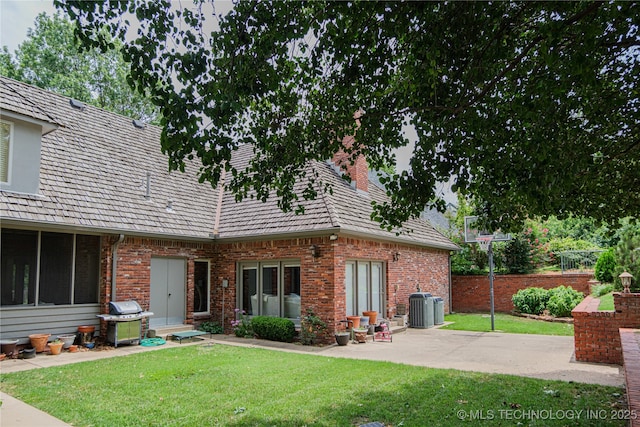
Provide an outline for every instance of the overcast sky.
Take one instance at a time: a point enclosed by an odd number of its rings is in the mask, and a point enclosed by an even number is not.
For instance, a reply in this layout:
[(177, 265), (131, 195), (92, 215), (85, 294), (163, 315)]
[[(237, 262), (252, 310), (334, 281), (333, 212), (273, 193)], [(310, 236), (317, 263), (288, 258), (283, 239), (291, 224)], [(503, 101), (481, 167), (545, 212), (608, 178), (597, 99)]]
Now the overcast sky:
[(26, 38), (28, 28), (32, 28), (36, 16), (43, 11), (50, 15), (55, 14), (55, 8), (52, 0), (0, 0), (0, 45), (8, 47), (9, 52), (13, 53), (21, 42)]

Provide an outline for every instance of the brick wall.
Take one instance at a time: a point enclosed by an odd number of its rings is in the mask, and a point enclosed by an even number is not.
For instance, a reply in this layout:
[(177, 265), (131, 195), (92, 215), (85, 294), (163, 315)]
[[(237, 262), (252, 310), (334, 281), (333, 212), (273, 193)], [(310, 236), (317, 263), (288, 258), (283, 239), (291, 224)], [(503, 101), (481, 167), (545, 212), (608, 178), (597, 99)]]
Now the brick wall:
[[(549, 274), (535, 275), (496, 275), (494, 279), (494, 310), (500, 312), (510, 312), (514, 310), (512, 295), (523, 289), (531, 287), (540, 287), (546, 289), (550, 289), (561, 285), (568, 286), (586, 295), (590, 294), (589, 283), (593, 276), (587, 274)], [(452, 311), (457, 312), (490, 312), (490, 285), (488, 276), (452, 276)]]
[(614, 293), (614, 311), (598, 311), (599, 299), (588, 296), (571, 312), (574, 319), (574, 336), (575, 356), (576, 360), (584, 362), (617, 364), (621, 365), (623, 361), (619, 328), (640, 328), (640, 293)]
[[(151, 257), (169, 257), (184, 258), (186, 262), (186, 323), (193, 323), (194, 267), (194, 259), (200, 258), (207, 259), (211, 258), (214, 253), (212, 244), (171, 240), (153, 239), (137, 237), (128, 237), (117, 247), (117, 268), (116, 279), (117, 283), (116, 296), (117, 301), (136, 300), (144, 310), (149, 310), (150, 303)], [(108, 313), (108, 303), (111, 299), (112, 251), (113, 245), (117, 240), (117, 236), (111, 236), (107, 235), (102, 238), (100, 293), (101, 313)], [(106, 334), (106, 322), (102, 322), (102, 333)], [(149, 320), (145, 319), (145, 329)]]
[[(227, 333), (231, 332), (230, 323), (235, 317), (238, 262), (293, 259), (300, 262), (301, 286), (301, 315), (305, 314), (306, 308), (310, 308), (330, 326), (324, 341), (330, 341), (340, 321), (346, 317), (345, 262), (349, 260), (367, 260), (384, 262), (386, 267), (386, 288), (387, 312), (381, 314), (391, 317), (396, 313), (397, 304), (408, 304), (409, 295), (415, 291), (418, 284), (422, 290), (444, 298), (446, 313), (449, 306), (448, 267), (448, 255), (447, 251), (344, 237), (331, 241), (329, 236), (248, 242), (222, 243), (203, 243), (133, 237), (127, 237), (117, 248), (117, 300), (136, 300), (145, 311), (150, 307), (151, 257), (183, 257), (186, 262), (186, 324), (212, 319), (223, 325)], [(211, 310), (209, 318), (193, 319), (194, 259), (209, 259), (211, 263)], [(108, 235), (102, 239), (100, 300), (103, 314), (108, 312), (108, 302), (111, 298), (111, 276), (112, 246), (118, 236)], [(316, 245), (319, 256), (312, 257), (310, 245)], [(221, 287), (224, 280), (228, 280), (228, 288)], [(106, 322), (102, 332), (106, 333)]]
[[(327, 323), (329, 330), (324, 338), (326, 342), (333, 341), (332, 335), (346, 316), (345, 263), (350, 260), (360, 260), (383, 261), (386, 266), (387, 299), (388, 311), (384, 316), (394, 316), (397, 302), (408, 304), (408, 296), (415, 291), (415, 287), (418, 282), (423, 290), (445, 298), (445, 310), (448, 312), (448, 252), (444, 251), (344, 237), (331, 241), (328, 236), (310, 238), (252, 242), (224, 243), (216, 245), (216, 259), (212, 281), (212, 316), (220, 320), (222, 312), (222, 292), (219, 284), (225, 279), (229, 281), (229, 287), (225, 290), (224, 323), (226, 330), (230, 332), (228, 325), (234, 318), (234, 309), (236, 305), (237, 263), (243, 261), (261, 261), (269, 259), (299, 259), (301, 276), (301, 313), (305, 314), (306, 308), (311, 307), (317, 315)], [(320, 255), (315, 258), (311, 256), (310, 245), (316, 245)], [(392, 259), (395, 253), (399, 254), (397, 262)]]

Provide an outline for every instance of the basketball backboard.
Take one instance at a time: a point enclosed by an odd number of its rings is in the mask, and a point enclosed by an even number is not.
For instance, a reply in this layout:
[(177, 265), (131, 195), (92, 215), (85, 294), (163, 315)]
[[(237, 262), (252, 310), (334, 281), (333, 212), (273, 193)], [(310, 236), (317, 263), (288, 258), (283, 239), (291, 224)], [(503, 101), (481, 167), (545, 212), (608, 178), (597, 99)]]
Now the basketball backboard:
[(500, 232), (499, 230), (493, 233), (489, 232), (485, 230), (479, 230), (477, 226), (475, 225), (478, 219), (478, 216), (466, 216), (464, 219), (464, 239), (466, 243), (475, 243), (477, 242), (476, 238), (479, 236), (493, 236), (493, 241), (506, 241), (511, 240), (511, 235)]

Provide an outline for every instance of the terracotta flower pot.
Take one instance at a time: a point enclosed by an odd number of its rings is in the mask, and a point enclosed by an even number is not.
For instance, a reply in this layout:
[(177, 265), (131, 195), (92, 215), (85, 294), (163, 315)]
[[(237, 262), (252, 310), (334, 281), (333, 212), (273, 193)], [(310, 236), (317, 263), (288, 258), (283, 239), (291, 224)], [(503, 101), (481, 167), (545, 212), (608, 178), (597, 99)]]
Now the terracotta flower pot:
[(358, 328), (360, 325), (360, 316), (347, 316), (347, 320), (349, 321), (349, 327), (352, 328)]
[(61, 353), (64, 342), (60, 341), (58, 342), (53, 342), (49, 344), (49, 348), (51, 356), (52, 355), (58, 355)]
[(50, 334), (31, 334), (33, 335), (29, 335), (29, 337), (32, 347), (35, 349), (36, 353), (40, 353), (44, 351), (47, 343), (50, 336)]
[(363, 315), (369, 317), (369, 324), (376, 324), (377, 320), (377, 315), (378, 315), (377, 311), (363, 311)]
[(72, 353), (78, 352), (78, 346), (76, 345), (72, 345), (70, 346), (69, 346), (68, 350), (71, 354)]

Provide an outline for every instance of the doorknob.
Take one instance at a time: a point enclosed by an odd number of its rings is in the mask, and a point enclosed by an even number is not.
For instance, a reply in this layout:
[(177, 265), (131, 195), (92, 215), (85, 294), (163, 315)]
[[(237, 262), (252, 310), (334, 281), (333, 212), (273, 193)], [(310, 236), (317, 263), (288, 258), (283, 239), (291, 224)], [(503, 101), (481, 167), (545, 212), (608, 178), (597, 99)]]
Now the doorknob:
[(170, 298), (171, 294), (171, 293), (169, 293), (168, 295)]

